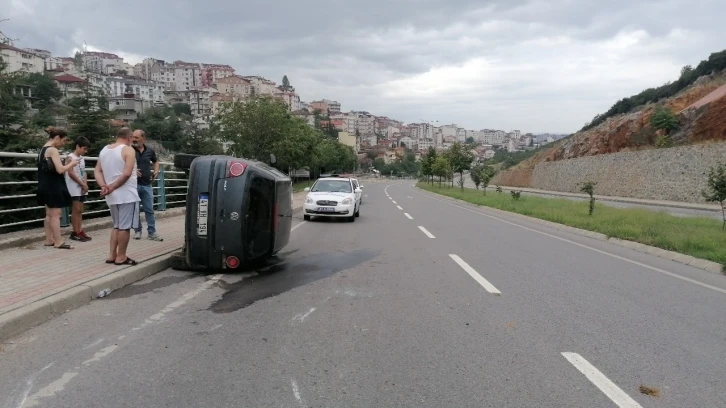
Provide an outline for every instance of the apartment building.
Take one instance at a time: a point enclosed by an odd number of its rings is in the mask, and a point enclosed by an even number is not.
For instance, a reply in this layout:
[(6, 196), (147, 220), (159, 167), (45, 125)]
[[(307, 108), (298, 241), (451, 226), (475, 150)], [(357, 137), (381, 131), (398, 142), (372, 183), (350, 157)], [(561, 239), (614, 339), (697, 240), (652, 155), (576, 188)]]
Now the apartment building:
[(258, 76), (243, 76), (242, 78), (250, 82), (251, 90), (255, 95), (266, 95), (273, 96), (280, 91), (277, 86), (274, 82), (262, 77)]
[(240, 99), (246, 99), (251, 95), (252, 89), (252, 84), (249, 80), (237, 75), (230, 76), (221, 78), (216, 81), (217, 89), (221, 93), (233, 95)]
[(276, 99), (282, 100), (287, 106), (289, 112), (297, 111), (301, 109), (300, 98), (295, 92), (287, 92), (279, 90), (272, 96)]
[(175, 70), (174, 77), (175, 90), (189, 90), (195, 87), (198, 87), (202, 85), (202, 69), (200, 64), (196, 63), (189, 63), (182, 61), (175, 61), (173, 65)]
[(341, 111), (341, 104), (336, 101), (325, 99), (318, 101), (314, 101), (310, 103), (310, 107), (313, 111), (316, 110), (320, 110), (321, 112), (340, 113)]
[(43, 57), (30, 51), (18, 48), (8, 44), (0, 44), (0, 54), (7, 65), (6, 72), (15, 72), (42, 73), (45, 68), (45, 61)]
[(62, 99), (67, 99), (79, 96), (81, 96), (83, 92), (82, 85), (85, 81), (84, 79), (68, 74), (64, 73), (63, 74), (57, 75), (53, 78), (63, 95)]
[(87, 51), (82, 54), (83, 65), (88, 71), (101, 74), (111, 74), (124, 68), (124, 62), (122, 58), (115, 54), (103, 52)]
[(164, 84), (138, 79), (132, 79), (124, 78), (124, 82), (125, 88), (124, 93), (133, 94), (137, 97), (149, 102), (153, 105), (164, 104), (164, 92), (165, 88)]
[(228, 77), (235, 75), (235, 69), (228, 65), (212, 64), (202, 64), (201, 77), (201, 85), (206, 87), (210, 87), (214, 84), (220, 79)]
[(126, 123), (130, 123), (137, 119), (139, 115), (143, 113), (151, 107), (150, 101), (145, 101), (130, 94), (121, 96), (108, 98), (109, 106), (109, 110), (113, 112), (115, 120), (120, 120)]
[(225, 105), (234, 102), (235, 98), (230, 94), (215, 93), (210, 96), (210, 101), (211, 115), (215, 116), (220, 114), (223, 110)]

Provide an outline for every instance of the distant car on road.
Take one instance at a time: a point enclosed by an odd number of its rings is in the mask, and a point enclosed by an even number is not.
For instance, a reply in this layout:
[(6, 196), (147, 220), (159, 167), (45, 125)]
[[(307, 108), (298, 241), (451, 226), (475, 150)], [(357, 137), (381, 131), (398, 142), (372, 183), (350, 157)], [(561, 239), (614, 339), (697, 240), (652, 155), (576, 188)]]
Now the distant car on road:
[(362, 191), (356, 180), (350, 178), (336, 177), (327, 177), (318, 179), (310, 188), (304, 189), (308, 193), (304, 205), (304, 219), (308, 221), (315, 217), (345, 218), (350, 222), (354, 222), (356, 217), (360, 217), (360, 208)]

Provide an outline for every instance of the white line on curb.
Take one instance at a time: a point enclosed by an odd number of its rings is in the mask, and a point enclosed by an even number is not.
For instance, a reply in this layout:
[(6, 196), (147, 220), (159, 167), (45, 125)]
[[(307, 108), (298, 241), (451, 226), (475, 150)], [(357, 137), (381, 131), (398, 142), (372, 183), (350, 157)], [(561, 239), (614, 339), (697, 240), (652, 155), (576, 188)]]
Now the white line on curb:
[(640, 405), (595, 367), (577, 353), (565, 352), (560, 353), (576, 368), (584, 375), (620, 408), (643, 408)]
[(490, 293), (495, 294), (501, 294), (501, 292), (488, 281), (484, 278), (475, 270), (467, 263), (457, 255), (453, 254), (448, 255), (463, 269), (486, 290)]
[(419, 229), (430, 238), (434, 238), (436, 237), (432, 234), (422, 226), (418, 226)]
[(404, 213), (404, 214), (408, 219), (413, 220), (413, 217), (407, 213)]

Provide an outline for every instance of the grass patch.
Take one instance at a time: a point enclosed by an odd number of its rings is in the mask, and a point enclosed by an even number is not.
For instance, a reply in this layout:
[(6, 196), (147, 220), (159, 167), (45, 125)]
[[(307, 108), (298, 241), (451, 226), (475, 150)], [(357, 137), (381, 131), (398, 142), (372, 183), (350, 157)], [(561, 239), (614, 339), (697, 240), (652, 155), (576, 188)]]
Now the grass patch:
[(708, 260), (726, 265), (726, 233), (721, 230), (721, 220), (702, 217), (678, 217), (666, 213), (641, 209), (623, 209), (597, 204), (593, 216), (588, 216), (588, 202), (564, 199), (523, 196), (517, 201), (513, 200), (510, 194), (504, 193), (489, 192), (485, 195), (479, 190), (434, 186), (421, 182), (417, 186), (424, 190), (466, 201), (473, 204), (495, 208), (604, 234), (607, 236), (636, 242)]
[(300, 181), (293, 183), (293, 192), (298, 192), (303, 191), (306, 187), (311, 187), (315, 180), (303, 180), (305, 181)]

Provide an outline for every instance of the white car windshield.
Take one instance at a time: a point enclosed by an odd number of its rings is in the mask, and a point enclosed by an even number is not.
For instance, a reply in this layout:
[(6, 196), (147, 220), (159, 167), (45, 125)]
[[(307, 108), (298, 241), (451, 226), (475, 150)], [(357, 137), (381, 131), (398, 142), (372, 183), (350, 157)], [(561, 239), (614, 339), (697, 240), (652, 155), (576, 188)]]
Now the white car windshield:
[(350, 182), (346, 180), (318, 180), (310, 191), (315, 192), (330, 192), (347, 193), (351, 193), (352, 191)]

